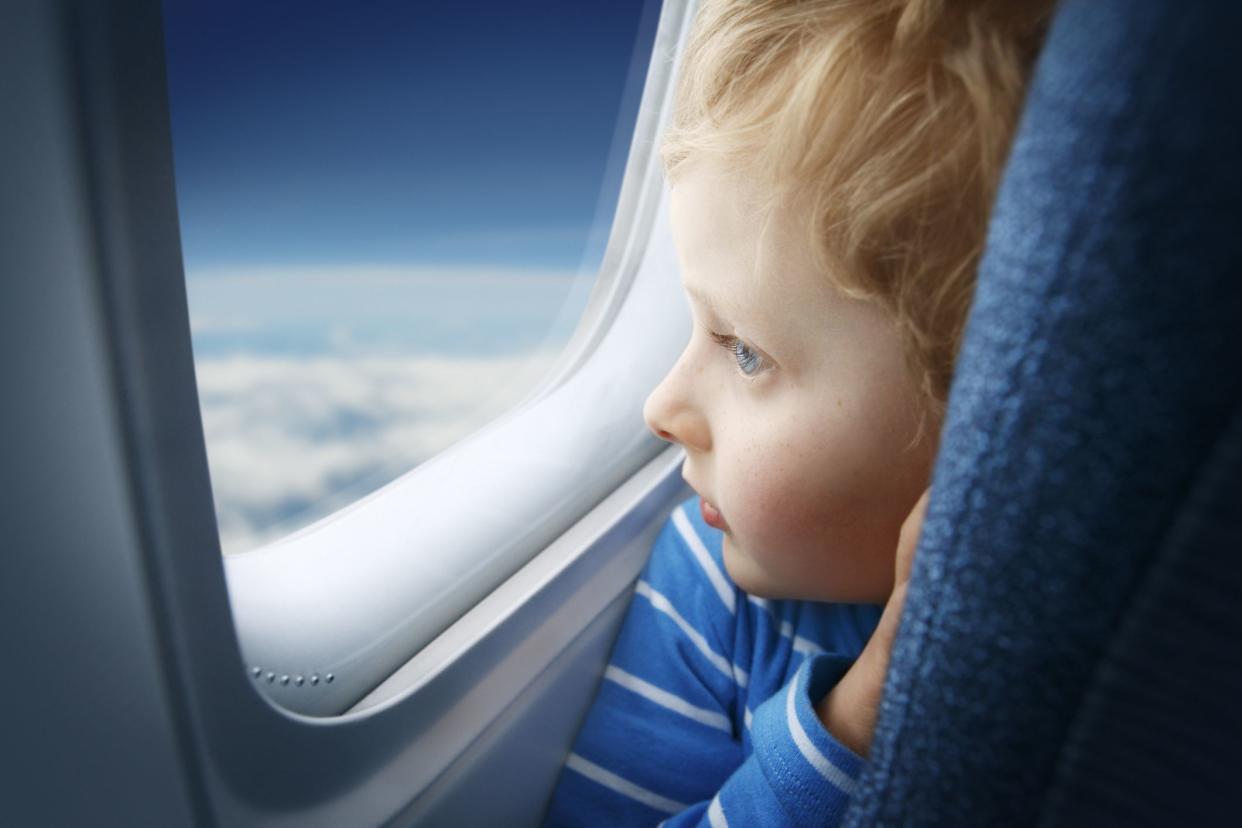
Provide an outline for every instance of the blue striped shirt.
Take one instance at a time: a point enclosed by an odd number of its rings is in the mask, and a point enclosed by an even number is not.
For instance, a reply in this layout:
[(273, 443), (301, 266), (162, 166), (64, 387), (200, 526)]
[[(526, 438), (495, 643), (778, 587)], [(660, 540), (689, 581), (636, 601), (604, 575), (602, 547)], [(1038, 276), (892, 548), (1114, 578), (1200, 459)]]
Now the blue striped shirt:
[(696, 498), (679, 505), (663, 528), (641, 577), (595, 700), (559, 780), (547, 818), (547, 826), (707, 825), (823, 826), (836, 823), (844, 813), (863, 761), (824, 730), (812, 706), (843, 676), (878, 623), (879, 606), (766, 600), (746, 595), (733, 582), (722, 564), (722, 533), (703, 523)]

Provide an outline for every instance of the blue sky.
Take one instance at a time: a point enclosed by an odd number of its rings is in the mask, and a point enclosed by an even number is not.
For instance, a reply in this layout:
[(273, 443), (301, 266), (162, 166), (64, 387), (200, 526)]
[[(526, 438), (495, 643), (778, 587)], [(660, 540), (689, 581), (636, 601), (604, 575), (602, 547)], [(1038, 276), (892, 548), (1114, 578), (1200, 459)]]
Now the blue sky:
[(165, 8), (169, 81), (184, 254), (192, 276), (226, 266), (265, 264), (443, 264), (574, 270), (599, 251), (590, 234), (598, 218), (607, 228), (650, 50), (658, 3), (604, 1), (417, 3), (395, 0), (364, 2), (165, 2)]

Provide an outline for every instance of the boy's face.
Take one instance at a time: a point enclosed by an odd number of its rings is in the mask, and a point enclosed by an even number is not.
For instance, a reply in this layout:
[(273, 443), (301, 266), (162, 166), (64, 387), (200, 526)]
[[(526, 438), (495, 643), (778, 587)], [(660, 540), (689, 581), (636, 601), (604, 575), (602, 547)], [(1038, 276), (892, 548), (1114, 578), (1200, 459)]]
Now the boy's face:
[(930, 438), (912, 446), (919, 427), (919, 399), (906, 367), (898, 334), (888, 315), (874, 305), (845, 297), (813, 265), (809, 238), (793, 209), (759, 217), (748, 184), (717, 163), (700, 159), (690, 163), (671, 193), (673, 230), (694, 322), (692, 338), (675, 366), (647, 400), (644, 415), (653, 432), (686, 448), (684, 477), (706, 502), (703, 517), (724, 530), (724, 563), (735, 582), (748, 593), (769, 597), (883, 603), (892, 588), (894, 557), (901, 524), (927, 484), (935, 448)]

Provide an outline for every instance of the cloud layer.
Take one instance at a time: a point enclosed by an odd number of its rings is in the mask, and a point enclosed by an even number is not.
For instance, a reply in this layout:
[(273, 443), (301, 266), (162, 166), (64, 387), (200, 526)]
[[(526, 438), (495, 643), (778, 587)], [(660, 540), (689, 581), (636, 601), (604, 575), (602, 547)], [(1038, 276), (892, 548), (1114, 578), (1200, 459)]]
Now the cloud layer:
[(522, 354), (488, 357), (399, 356), (274, 356), (249, 354), (198, 359), (197, 372), (209, 462), (223, 549), (227, 554), (246, 551), (308, 525), (398, 477), (520, 402), (551, 366), (557, 351), (542, 349)]

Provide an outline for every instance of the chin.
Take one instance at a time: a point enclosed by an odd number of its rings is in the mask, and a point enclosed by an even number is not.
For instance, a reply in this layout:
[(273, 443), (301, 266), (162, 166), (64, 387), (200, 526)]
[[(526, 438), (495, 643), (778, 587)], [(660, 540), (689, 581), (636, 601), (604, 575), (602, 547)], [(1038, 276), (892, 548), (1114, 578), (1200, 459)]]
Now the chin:
[(731, 539), (726, 534), (723, 546), (723, 561), (728, 575), (741, 590), (751, 596), (775, 600), (795, 599), (804, 597), (792, 594), (774, 581), (748, 556), (738, 553)]
[(737, 550), (731, 538), (726, 534), (722, 549), (724, 566), (729, 576), (742, 591), (751, 596), (773, 600), (800, 600), (833, 603), (864, 604), (883, 604), (887, 601), (891, 588), (891, 574), (878, 585), (865, 582), (872, 579), (863, 578), (861, 582), (853, 582), (850, 578), (837, 579), (827, 584), (814, 584), (805, 580), (792, 584), (773, 578), (757, 564), (753, 558)]

